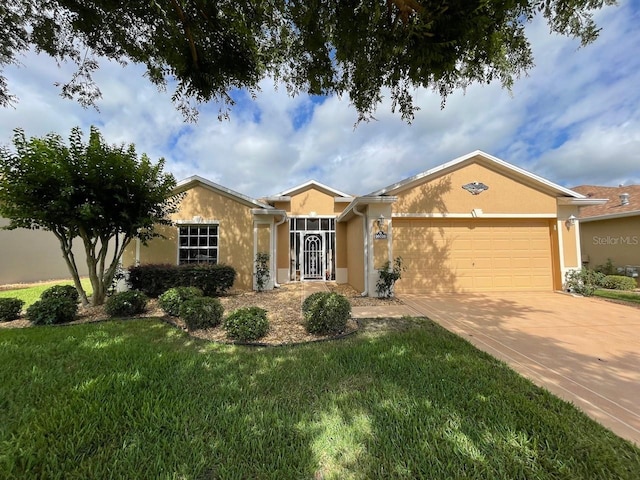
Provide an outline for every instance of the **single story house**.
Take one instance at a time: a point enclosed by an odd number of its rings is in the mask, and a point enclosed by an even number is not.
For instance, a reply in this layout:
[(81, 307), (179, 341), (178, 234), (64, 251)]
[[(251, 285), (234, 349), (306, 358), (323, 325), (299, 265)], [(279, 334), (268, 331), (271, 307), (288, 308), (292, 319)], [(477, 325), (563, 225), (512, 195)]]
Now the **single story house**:
[[(636, 273), (640, 272), (640, 185), (609, 187), (604, 186), (582, 185), (572, 189), (588, 198), (604, 198), (608, 199), (605, 204), (591, 205), (581, 209), (579, 216), (582, 259), (583, 264), (593, 268), (606, 264), (609, 259), (615, 267), (635, 269)], [(632, 275), (631, 271), (625, 273)]]
[(375, 296), (379, 268), (396, 257), (402, 257), (406, 270), (396, 285), (396, 293), (427, 292), (548, 291), (562, 289), (565, 271), (582, 266), (577, 218), (581, 207), (602, 204), (604, 200), (591, 198), (558, 185), (481, 151), (475, 151), (427, 171), (362, 196), (353, 196), (312, 180), (264, 199), (254, 199), (197, 176), (180, 181), (176, 192), (187, 192), (178, 213), (174, 215), (175, 226), (162, 228), (165, 239), (154, 239), (146, 246), (133, 243), (124, 256), (124, 264), (218, 262), (233, 265), (238, 273), (236, 289), (251, 289), (254, 285), (254, 261), (258, 251), (270, 254), (271, 286), (290, 282), (327, 280), (349, 284), (365, 295)]

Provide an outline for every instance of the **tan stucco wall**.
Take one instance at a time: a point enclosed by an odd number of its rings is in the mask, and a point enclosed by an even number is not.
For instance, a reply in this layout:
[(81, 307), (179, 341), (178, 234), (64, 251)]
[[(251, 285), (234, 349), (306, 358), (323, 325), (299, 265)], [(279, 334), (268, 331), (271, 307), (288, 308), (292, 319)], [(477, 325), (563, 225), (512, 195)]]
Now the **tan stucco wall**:
[(347, 247), (347, 232), (348, 228), (346, 223), (336, 223), (336, 268), (348, 268)]
[(270, 255), (271, 250), (270, 247), (270, 238), (271, 232), (269, 224), (257, 224), (257, 253), (267, 253)]
[(593, 268), (605, 264), (609, 257), (615, 267), (629, 265), (640, 266), (640, 216), (613, 219), (580, 223), (580, 231), (583, 259), (588, 261), (588, 267)]
[[(561, 241), (561, 252), (564, 270), (579, 268), (581, 264), (579, 244), (579, 231), (576, 225), (567, 225), (567, 220), (571, 215), (578, 216), (578, 208), (574, 206), (560, 206), (558, 209), (557, 227)], [(564, 279), (564, 271), (563, 276)]]
[(363, 222), (362, 217), (353, 217), (347, 224), (346, 233), (346, 243), (349, 254), (347, 259), (348, 277), (348, 283), (360, 292), (364, 290), (365, 286), (364, 277), (364, 248), (362, 228), (363, 228)]
[(290, 243), (289, 232), (289, 222), (287, 221), (277, 227), (277, 268), (282, 269), (290, 269), (289, 260)]
[(291, 196), (291, 201), (286, 203), (278, 203), (276, 208), (282, 208), (288, 210), (288, 215), (310, 215), (313, 211), (318, 215), (335, 215), (344, 209), (345, 204), (336, 204), (334, 201), (334, 196), (321, 191), (312, 186), (304, 190)]
[[(521, 182), (505, 176), (502, 172), (495, 171), (477, 163), (471, 163), (458, 170), (442, 176), (397, 194), (398, 200), (393, 207), (393, 212), (412, 213), (460, 213), (469, 214), (472, 209), (481, 209), (484, 214), (556, 214), (556, 198)], [(461, 187), (474, 181), (481, 182), (487, 185), (489, 189), (477, 195), (472, 195)]]
[[(218, 261), (232, 266), (238, 271), (234, 288), (241, 289), (251, 289), (253, 281), (253, 216), (249, 207), (203, 186), (196, 186), (188, 191), (180, 206), (179, 212), (172, 216), (172, 220), (192, 221), (194, 216), (201, 216), (205, 221), (214, 220), (219, 222), (219, 232)], [(168, 239), (153, 239), (147, 247), (140, 247), (140, 264), (157, 263), (164, 263), (177, 264), (177, 227), (166, 227), (160, 230)], [(135, 249), (135, 243), (128, 247)], [(131, 253), (126, 257), (131, 259)]]

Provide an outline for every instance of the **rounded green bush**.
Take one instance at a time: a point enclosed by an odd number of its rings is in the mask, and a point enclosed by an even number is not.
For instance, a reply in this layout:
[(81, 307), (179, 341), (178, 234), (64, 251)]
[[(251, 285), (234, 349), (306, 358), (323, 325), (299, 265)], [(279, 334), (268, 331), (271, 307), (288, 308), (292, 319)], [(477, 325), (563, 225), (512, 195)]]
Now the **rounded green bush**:
[(76, 316), (78, 308), (78, 302), (68, 297), (49, 297), (38, 301), (31, 305), (27, 310), (27, 317), (34, 325), (48, 325), (64, 323), (72, 321)]
[(112, 317), (119, 316), (132, 316), (137, 315), (145, 311), (146, 305), (148, 301), (148, 297), (142, 292), (134, 290), (119, 292), (109, 297), (105, 304), (105, 312)]
[(43, 300), (53, 298), (67, 298), (71, 299), (77, 303), (79, 300), (79, 294), (77, 290), (74, 286), (70, 285), (56, 285), (47, 289), (41, 294), (40, 299)]
[(303, 303), (303, 312), (306, 330), (311, 334), (328, 335), (337, 334), (343, 332), (351, 315), (351, 305), (346, 297), (334, 292), (316, 292), (308, 297)]
[(203, 292), (199, 288), (193, 287), (175, 287), (168, 290), (158, 297), (159, 304), (165, 313), (172, 316), (179, 316), (181, 304), (187, 300), (202, 296)]
[(0, 321), (10, 321), (19, 318), (20, 313), (22, 308), (25, 302), (17, 298), (0, 298)]
[(242, 341), (252, 341), (261, 338), (267, 334), (269, 330), (269, 324), (266, 310), (258, 307), (247, 307), (240, 308), (231, 313), (224, 321), (224, 326), (228, 337)]
[(637, 287), (637, 283), (634, 278), (620, 275), (606, 275), (602, 281), (602, 286), (607, 289), (624, 290), (633, 290)]
[(223, 306), (217, 298), (207, 297), (198, 297), (186, 300), (181, 305), (179, 311), (180, 316), (186, 323), (188, 330), (192, 330), (214, 328), (220, 324), (223, 316), (224, 310)]

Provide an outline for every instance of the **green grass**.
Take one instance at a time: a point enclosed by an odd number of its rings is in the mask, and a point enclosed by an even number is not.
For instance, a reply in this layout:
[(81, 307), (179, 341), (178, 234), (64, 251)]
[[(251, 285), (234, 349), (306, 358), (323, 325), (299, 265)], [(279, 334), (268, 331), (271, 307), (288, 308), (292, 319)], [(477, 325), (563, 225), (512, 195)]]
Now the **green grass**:
[(597, 290), (593, 293), (596, 296), (609, 299), (620, 300), (622, 301), (640, 304), (640, 294), (634, 292), (611, 290)]
[[(55, 285), (73, 285), (73, 281), (69, 280), (70, 281), (58, 281), (34, 284), (25, 288), (22, 288), (10, 290), (4, 290), (0, 291), (0, 298), (19, 298), (25, 302), (23, 309), (27, 308), (32, 304), (39, 299), (43, 291)], [(92, 293), (92, 287), (88, 278), (83, 278), (81, 282), (88, 296)]]
[(5, 478), (303, 479), (442, 478), (512, 479), (559, 478), (639, 478), (640, 451), (558, 398), (530, 383), (498, 361), (429, 321), (417, 329), (377, 336), (358, 335), (342, 341), (265, 349), (213, 344), (191, 338), (157, 319), (147, 319), (56, 327), (40, 327), (0, 331), (0, 471)]

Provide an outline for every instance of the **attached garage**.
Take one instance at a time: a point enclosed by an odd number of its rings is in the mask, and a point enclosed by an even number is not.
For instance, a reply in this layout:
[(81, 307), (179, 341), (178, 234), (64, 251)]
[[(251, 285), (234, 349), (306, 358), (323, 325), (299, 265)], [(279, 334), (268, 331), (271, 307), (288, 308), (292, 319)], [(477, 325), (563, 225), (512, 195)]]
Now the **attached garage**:
[(553, 233), (554, 221), (549, 219), (438, 219), (422, 218), (415, 219), (393, 218), (393, 256), (401, 256), (407, 269), (395, 289), (399, 293), (507, 291), (551, 291), (554, 287), (554, 260)]

